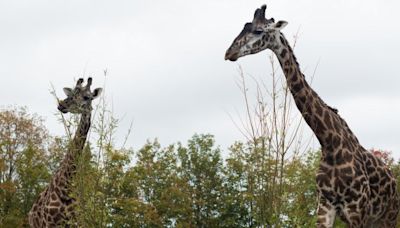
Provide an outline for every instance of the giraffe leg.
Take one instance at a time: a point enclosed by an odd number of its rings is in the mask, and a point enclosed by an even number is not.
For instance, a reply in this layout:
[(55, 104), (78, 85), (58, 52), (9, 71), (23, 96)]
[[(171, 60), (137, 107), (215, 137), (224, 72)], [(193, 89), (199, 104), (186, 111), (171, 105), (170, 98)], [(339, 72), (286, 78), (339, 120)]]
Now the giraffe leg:
[(386, 221), (388, 222), (378, 222), (371, 224), (368, 226), (366, 227), (371, 228), (396, 228), (396, 224), (390, 221)]
[(364, 228), (368, 227), (367, 222), (361, 215), (354, 215), (349, 219), (348, 223), (348, 227), (351, 228)]
[(400, 201), (398, 197), (396, 195), (392, 201), (390, 201), (390, 205), (388, 210), (383, 217), (379, 223), (379, 225), (375, 227), (384, 228), (393, 228), (397, 227), (397, 219), (399, 212)]
[(392, 210), (394, 211), (390, 211), (385, 214), (384, 218), (377, 222), (372, 226), (370, 227), (383, 228), (396, 228), (397, 226), (397, 219), (398, 211), (396, 210)]
[(358, 201), (354, 200), (356, 201), (349, 202), (345, 205), (344, 205), (342, 218), (348, 225), (348, 227), (353, 228), (377, 228), (374, 224), (372, 219), (369, 215), (370, 207), (370, 202), (365, 200), (360, 200)]
[(329, 201), (322, 197), (319, 197), (319, 200), (317, 212), (317, 227), (320, 228), (332, 228), (335, 220), (336, 215), (336, 211), (334, 207)]

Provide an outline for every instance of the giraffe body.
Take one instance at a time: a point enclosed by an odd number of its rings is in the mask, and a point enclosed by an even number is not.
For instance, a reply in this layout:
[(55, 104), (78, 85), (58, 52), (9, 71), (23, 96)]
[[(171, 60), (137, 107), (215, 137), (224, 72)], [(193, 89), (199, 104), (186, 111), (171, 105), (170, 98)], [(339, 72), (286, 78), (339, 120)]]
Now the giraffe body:
[(91, 120), (91, 103), (101, 92), (101, 88), (95, 89), (92, 93), (89, 88), (93, 79), (89, 78), (86, 87), (81, 86), (83, 79), (79, 79), (74, 89), (64, 88), (64, 92), (67, 94), (67, 98), (59, 102), (59, 110), (64, 113), (70, 112), (81, 115), (80, 121), (74, 137), (69, 146), (65, 156), (60, 165), (60, 166), (51, 179), (50, 183), (40, 195), (32, 207), (28, 215), (30, 226), (34, 228), (71, 226), (70, 221), (74, 214), (75, 199), (70, 196), (71, 190), (70, 188), (72, 180), (76, 172), (76, 159), (83, 149), (90, 128)]
[(243, 56), (256, 53), (266, 49), (272, 50), (278, 59), (287, 81), (288, 86), (294, 98), (297, 107), (307, 123), (313, 131), (321, 145), (322, 154), (319, 169), (316, 175), (317, 188), (318, 192), (317, 227), (332, 227), (337, 216), (351, 227), (396, 227), (396, 221), (399, 210), (400, 204), (396, 189), (396, 181), (387, 166), (377, 157), (362, 147), (357, 138), (350, 129), (344, 119), (340, 117), (337, 110), (327, 105), (309, 85), (301, 71), (293, 51), (285, 37), (280, 31), (288, 23), (283, 21), (275, 22), (273, 18), (265, 19), (265, 5), (255, 11), (253, 22), (247, 24), (226, 52), (225, 59), (234, 61)]

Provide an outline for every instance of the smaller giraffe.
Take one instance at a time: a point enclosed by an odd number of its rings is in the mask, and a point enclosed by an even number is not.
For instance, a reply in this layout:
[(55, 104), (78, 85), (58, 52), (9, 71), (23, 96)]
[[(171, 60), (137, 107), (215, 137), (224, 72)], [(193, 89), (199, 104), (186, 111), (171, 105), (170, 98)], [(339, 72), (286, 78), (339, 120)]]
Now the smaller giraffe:
[(80, 121), (74, 137), (69, 146), (65, 156), (58, 169), (53, 176), (49, 184), (39, 196), (29, 212), (29, 225), (34, 228), (50, 227), (69, 226), (70, 220), (73, 216), (75, 199), (70, 196), (71, 189), (70, 188), (72, 180), (76, 172), (76, 162), (77, 158), (83, 149), (91, 123), (92, 100), (98, 97), (103, 89), (98, 88), (91, 92), (90, 87), (92, 83), (92, 78), (89, 78), (86, 86), (82, 86), (83, 80), (82, 78), (78, 80), (74, 89), (68, 88), (63, 89), (68, 98), (59, 101), (58, 110), (65, 113), (81, 114)]

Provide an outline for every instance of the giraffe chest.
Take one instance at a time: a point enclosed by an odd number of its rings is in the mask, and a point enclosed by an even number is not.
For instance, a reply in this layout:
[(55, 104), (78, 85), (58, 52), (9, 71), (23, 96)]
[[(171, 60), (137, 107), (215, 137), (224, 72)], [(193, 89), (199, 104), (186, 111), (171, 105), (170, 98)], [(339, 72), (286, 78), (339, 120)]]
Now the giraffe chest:
[(331, 202), (335, 202), (338, 204), (345, 204), (350, 202), (356, 200), (360, 199), (364, 193), (368, 194), (368, 180), (362, 165), (354, 165), (355, 162), (347, 164), (337, 165), (332, 166), (325, 162), (321, 162), (316, 178), (318, 190), (323, 196)]
[(377, 158), (368, 152), (355, 154), (351, 163), (336, 165), (322, 160), (316, 177), (318, 190), (319, 194), (334, 205), (339, 215), (348, 217), (352, 214), (361, 211), (366, 214), (371, 221), (375, 221), (384, 215), (389, 204), (397, 199), (396, 188), (396, 184), (394, 179), (387, 167)]

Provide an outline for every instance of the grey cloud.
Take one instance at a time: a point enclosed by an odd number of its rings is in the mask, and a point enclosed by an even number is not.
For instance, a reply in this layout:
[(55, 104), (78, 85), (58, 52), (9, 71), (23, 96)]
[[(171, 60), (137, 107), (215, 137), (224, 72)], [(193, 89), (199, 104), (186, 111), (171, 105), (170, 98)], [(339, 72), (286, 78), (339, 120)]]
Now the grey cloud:
[[(234, 141), (242, 138), (227, 114), (243, 106), (243, 102), (235, 82), (238, 77), (237, 64), (223, 61), (224, 53), (245, 22), (252, 20), (253, 10), (266, 2), (262, 1), (251, 2), (243, 0), (201, 1), (75, 1), (22, 1), (2, 2), (0, 9), (0, 26), (2, 33), (0, 40), (0, 60), (4, 67), (0, 68), (0, 84), (4, 87), (0, 91), (0, 104), (25, 104), (32, 110), (46, 117), (49, 130), (58, 134), (64, 133), (53, 115), (56, 107), (49, 91), (51, 81), (60, 95), (62, 87), (73, 84), (73, 78), (90, 75), (95, 77), (95, 84), (100, 85), (106, 80), (106, 93), (118, 116), (124, 116), (121, 132), (134, 119), (134, 129), (131, 145), (137, 147), (143, 144), (146, 138), (160, 137), (161, 142), (170, 143), (188, 138), (195, 132), (209, 132), (215, 134), (218, 142), (225, 148)], [(313, 84), (315, 89), (327, 103), (338, 107), (366, 147), (373, 146), (400, 151), (394, 135), (398, 135), (399, 126), (386, 120), (395, 121), (400, 111), (396, 109), (368, 117), (357, 111), (364, 108), (356, 97), (374, 97), (374, 102), (380, 103), (391, 97), (386, 109), (399, 104), (397, 67), (400, 32), (391, 22), (400, 20), (399, 15), (395, 10), (400, 5), (395, 1), (361, 1), (333, 2), (308, 0), (296, 2), (286, 0), (268, 2), (267, 17), (290, 21), (284, 32), (290, 41), (300, 27), (300, 36), (295, 51), (301, 66), (309, 78), (316, 63), (320, 60)], [(268, 63), (269, 51), (241, 59), (239, 63), (247, 73), (258, 78), (264, 78), (269, 84), (271, 67)], [(107, 68), (110, 73), (105, 79), (102, 75), (102, 71)]]

